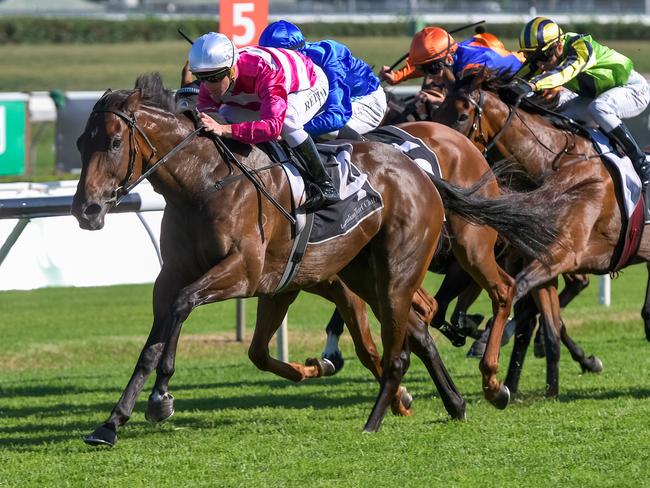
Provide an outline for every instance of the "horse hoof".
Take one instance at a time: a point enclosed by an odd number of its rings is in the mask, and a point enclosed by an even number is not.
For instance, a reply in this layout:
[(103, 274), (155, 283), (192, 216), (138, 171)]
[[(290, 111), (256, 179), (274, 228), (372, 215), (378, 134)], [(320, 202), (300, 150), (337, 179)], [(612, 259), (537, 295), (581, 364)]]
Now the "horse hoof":
[(471, 346), (467, 353), (467, 358), (474, 358), (479, 359), (483, 357), (486, 347), (486, 343), (481, 341), (477, 340)]
[(581, 365), (582, 371), (583, 373), (587, 372), (592, 373), (601, 373), (603, 370), (603, 365), (602, 361), (598, 358), (592, 355), (588, 357), (587, 365)]
[(343, 357), (341, 351), (337, 351), (331, 354), (325, 354), (321, 357), (324, 359), (330, 361), (334, 368), (334, 372), (331, 374), (335, 374), (343, 369), (345, 362)]
[(157, 423), (162, 422), (170, 418), (174, 413), (174, 398), (168, 391), (161, 396), (158, 394), (154, 394), (150, 395), (145, 412), (145, 419), (152, 423)]
[(336, 369), (333, 363), (329, 359), (325, 358), (308, 358), (305, 362), (305, 366), (316, 366), (318, 371), (318, 377), (327, 376), (331, 376), (336, 373)]
[(117, 440), (116, 430), (113, 424), (105, 423), (97, 428), (94, 432), (84, 437), (84, 441), (86, 444), (94, 446), (113, 447)]
[(501, 384), (498, 392), (493, 398), (489, 400), (491, 404), (497, 408), (497, 409), (501, 410), (505, 409), (508, 405), (510, 401), (510, 392), (507, 386)]
[(401, 396), (401, 402), (404, 407), (408, 410), (410, 409), (413, 403), (413, 398), (411, 394), (407, 391), (406, 387), (402, 387)]

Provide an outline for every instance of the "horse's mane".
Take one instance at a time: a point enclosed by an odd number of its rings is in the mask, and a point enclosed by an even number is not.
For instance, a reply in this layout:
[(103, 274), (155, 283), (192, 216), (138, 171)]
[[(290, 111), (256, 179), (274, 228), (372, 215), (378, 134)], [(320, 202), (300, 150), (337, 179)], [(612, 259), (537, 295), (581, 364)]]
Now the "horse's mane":
[(499, 88), (510, 82), (513, 76), (511, 72), (507, 71), (500, 73), (496, 71), (483, 67), (481, 68), (465, 70), (456, 80), (453, 87), (454, 92), (465, 94), (480, 88), (481, 89), (496, 93)]
[(135, 90), (141, 90), (141, 104), (147, 106), (161, 109), (173, 113), (175, 112), (175, 104), (173, 92), (169, 89), (165, 88), (160, 74), (156, 72), (142, 74), (137, 77), (135, 83), (134, 90), (125, 90), (107, 91), (95, 105), (95, 109), (103, 109), (111, 107), (122, 106), (128, 97), (133, 94)]

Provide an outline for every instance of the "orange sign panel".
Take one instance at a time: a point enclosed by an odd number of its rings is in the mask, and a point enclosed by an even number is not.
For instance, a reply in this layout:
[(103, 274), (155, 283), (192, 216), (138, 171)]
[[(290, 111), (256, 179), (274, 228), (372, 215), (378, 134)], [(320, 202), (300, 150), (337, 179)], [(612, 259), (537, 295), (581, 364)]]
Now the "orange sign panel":
[(237, 47), (241, 47), (257, 43), (261, 33), (268, 23), (268, 0), (220, 0), (220, 32), (226, 35), (234, 42)]

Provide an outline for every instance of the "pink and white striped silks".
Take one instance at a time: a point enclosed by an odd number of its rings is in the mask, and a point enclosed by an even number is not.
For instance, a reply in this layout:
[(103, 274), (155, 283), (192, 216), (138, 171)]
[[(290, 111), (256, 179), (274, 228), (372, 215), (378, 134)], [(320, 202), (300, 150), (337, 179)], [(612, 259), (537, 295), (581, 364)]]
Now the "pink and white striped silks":
[(248, 143), (256, 143), (276, 139), (281, 135), (287, 110), (289, 94), (311, 89), (318, 79), (312, 61), (299, 53), (290, 50), (252, 46), (241, 49), (235, 68), (235, 81), (220, 100), (215, 100), (210, 94), (205, 84), (201, 84), (197, 104), (198, 111), (207, 112), (215, 112), (225, 108), (227, 112), (254, 112), (257, 119), (241, 122), (234, 120), (232, 127), (233, 139)]

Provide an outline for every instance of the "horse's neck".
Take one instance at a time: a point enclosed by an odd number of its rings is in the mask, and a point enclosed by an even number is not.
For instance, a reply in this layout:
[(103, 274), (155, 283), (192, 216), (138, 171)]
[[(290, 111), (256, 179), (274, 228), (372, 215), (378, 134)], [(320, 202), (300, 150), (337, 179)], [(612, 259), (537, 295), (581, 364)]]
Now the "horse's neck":
[(501, 158), (514, 159), (530, 176), (540, 176), (556, 169), (563, 159), (570, 159), (571, 155), (581, 156), (592, 151), (591, 144), (581, 136), (569, 133), (554, 126), (542, 116), (519, 109), (512, 116), (508, 117), (509, 112), (504, 103), (500, 101), (496, 95), (492, 94), (486, 100), (486, 106), (484, 112), (489, 119), (490, 131), (488, 138), (490, 140), (498, 136), (495, 146), (500, 154)]
[[(189, 143), (157, 168), (155, 172), (148, 178), (156, 191), (162, 194), (169, 200), (177, 202), (194, 201), (208, 189), (214, 182), (214, 176), (228, 171), (213, 142), (197, 134)], [(147, 134), (156, 149), (156, 154), (149, 163), (149, 167), (172, 151), (195, 129), (179, 119), (168, 116), (155, 116), (150, 119)]]

